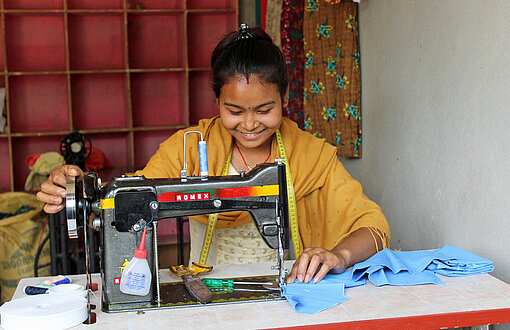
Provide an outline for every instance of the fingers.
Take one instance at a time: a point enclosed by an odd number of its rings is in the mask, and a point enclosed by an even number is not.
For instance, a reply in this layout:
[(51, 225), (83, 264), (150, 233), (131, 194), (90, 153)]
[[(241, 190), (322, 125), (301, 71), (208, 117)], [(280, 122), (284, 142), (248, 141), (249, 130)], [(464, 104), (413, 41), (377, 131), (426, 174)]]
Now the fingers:
[(41, 191), (37, 193), (36, 197), (39, 200), (46, 203), (43, 210), (48, 213), (56, 213), (62, 209), (63, 209), (65, 203), (67, 178), (72, 177), (83, 176), (83, 173), (79, 167), (74, 165), (65, 165), (56, 167), (52, 170), (48, 179), (41, 186)]
[(83, 172), (78, 166), (72, 165), (65, 165), (56, 167), (51, 171), (50, 176), (48, 180), (53, 183), (62, 187), (66, 186), (68, 177), (79, 177), (83, 176)]
[(66, 194), (66, 190), (62, 187), (58, 186), (53, 183), (48, 180), (41, 184), (41, 191), (37, 193), (37, 199), (43, 202), (55, 204), (59, 204), (62, 202), (62, 198), (65, 198)]
[(43, 209), (44, 209), (45, 212), (49, 214), (57, 213), (65, 207), (64, 203), (57, 205), (50, 204), (46, 204)]
[[(59, 194), (50, 193), (44, 192), (41, 190), (36, 195), (37, 200), (41, 201), (42, 202), (52, 204), (56, 204), (54, 205), (60, 204), (63, 202), (63, 198), (59, 196)], [(46, 182), (42, 184), (47, 184), (46, 183)], [(42, 188), (42, 185), (41, 184), (41, 188)]]
[(292, 269), (287, 278), (287, 283), (293, 283), (296, 279), (296, 277), (301, 284), (303, 282), (306, 271), (309, 261), (310, 256), (309, 254), (310, 248), (306, 248), (301, 255), (296, 261), (293, 266)]
[[(63, 209), (65, 202), (65, 198), (60, 197), (57, 193), (51, 193), (53, 194), (46, 193), (42, 191), (42, 190), (37, 193), (36, 198), (40, 201), (45, 202), (44, 211), (47, 213), (56, 213)], [(50, 190), (55, 192), (56, 188), (63, 189), (53, 185), (53, 190), (46, 188), (46, 191)], [(43, 185), (49, 185), (46, 181)], [(44, 187), (41, 184), (41, 189)], [(65, 189), (64, 194), (65, 196)]]
[(293, 265), (292, 269), (287, 278), (287, 283), (293, 283), (296, 279), (301, 283), (309, 283), (313, 278), (313, 283), (316, 283), (323, 279), (323, 278), (332, 268), (345, 270), (345, 262), (339, 259), (339, 257), (330, 251), (322, 248), (307, 248)]
[(330, 270), (331, 268), (326, 264), (322, 264), (322, 265), (319, 270), (315, 275), (313, 279), (313, 283), (316, 283), (322, 280)]
[(287, 275), (286, 282), (287, 283), (289, 284), (294, 282), (296, 280), (297, 272), (295, 270), (295, 262), (291, 270), (291, 272)]
[(321, 266), (322, 262), (322, 255), (318, 255), (316, 254), (311, 256), (310, 261), (307, 268), (304, 269), (302, 268), (305, 272), (305, 276), (304, 281), (305, 283), (309, 283), (312, 279), (316, 273), (318, 268)]

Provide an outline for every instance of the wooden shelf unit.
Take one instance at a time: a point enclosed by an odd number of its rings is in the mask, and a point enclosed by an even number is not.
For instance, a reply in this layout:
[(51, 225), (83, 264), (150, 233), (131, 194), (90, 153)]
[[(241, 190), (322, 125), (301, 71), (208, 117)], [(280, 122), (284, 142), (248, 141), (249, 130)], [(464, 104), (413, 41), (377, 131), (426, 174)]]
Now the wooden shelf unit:
[(210, 86), (210, 54), (221, 37), (238, 26), (238, 0), (1, 0), (0, 46), (0, 88), (5, 88), (5, 103), (8, 126), (5, 133), (0, 133), (0, 192), (23, 190), (29, 171), (24, 159), (29, 155), (51, 151), (59, 151), (60, 141), (68, 133), (77, 130), (87, 135), (95, 146), (101, 148), (116, 167), (104, 173), (106, 179), (143, 167), (160, 143), (177, 130), (198, 122), (199, 119), (215, 115), (214, 95)]

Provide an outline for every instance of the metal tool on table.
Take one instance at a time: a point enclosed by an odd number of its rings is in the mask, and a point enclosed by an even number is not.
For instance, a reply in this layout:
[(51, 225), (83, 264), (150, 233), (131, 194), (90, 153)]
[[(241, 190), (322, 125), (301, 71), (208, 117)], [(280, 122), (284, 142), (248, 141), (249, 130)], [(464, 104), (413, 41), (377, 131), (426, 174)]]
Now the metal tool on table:
[[(73, 192), (66, 200), (67, 221), (70, 237), (74, 236), (78, 228), (90, 226), (100, 231), (100, 264), (103, 287), (102, 296), (102, 308), (104, 312), (160, 307), (161, 297), (158, 261), (157, 230), (157, 222), (169, 218), (237, 211), (247, 211), (251, 216), (261, 236), (268, 246), (278, 250), (278, 263), (274, 268), (278, 270), (278, 285), (283, 285), (286, 272), (283, 266), (284, 252), (289, 246), (289, 211), (286, 169), (283, 159), (276, 159), (275, 163), (258, 164), (250, 173), (233, 176), (208, 176), (204, 169), (200, 168), (200, 176), (188, 176), (184, 168), (180, 178), (162, 179), (148, 179), (142, 176), (125, 176), (113, 179), (104, 186), (94, 174), (87, 174), (81, 179), (68, 181), (67, 192)], [(119, 290), (121, 273), (133, 255), (141, 236), (141, 231), (147, 226), (146, 244), (148, 248), (147, 261), (152, 270), (153, 286), (147, 295), (143, 296), (124, 294)]]
[(207, 286), (211, 288), (218, 287), (232, 287), (235, 285), (265, 285), (270, 286), (274, 284), (273, 282), (266, 282), (244, 281), (237, 281), (233, 279), (216, 279), (206, 278), (202, 280)]
[[(267, 282), (247, 281), (240, 281), (232, 279), (217, 279), (205, 278), (201, 281), (213, 292), (224, 292), (243, 291), (266, 292), (271, 291), (275, 291), (279, 290), (279, 286), (276, 282), (272, 282), (268, 281)], [(257, 288), (253, 288), (254, 285)]]
[(182, 278), (185, 286), (187, 290), (195, 300), (202, 303), (206, 303), (211, 301), (212, 297), (211, 291), (208, 286), (204, 284), (197, 274), (210, 272), (214, 267), (206, 265), (202, 265), (192, 262), (193, 266), (189, 267), (185, 267), (184, 265), (174, 266), (170, 266), (170, 271), (174, 274)]

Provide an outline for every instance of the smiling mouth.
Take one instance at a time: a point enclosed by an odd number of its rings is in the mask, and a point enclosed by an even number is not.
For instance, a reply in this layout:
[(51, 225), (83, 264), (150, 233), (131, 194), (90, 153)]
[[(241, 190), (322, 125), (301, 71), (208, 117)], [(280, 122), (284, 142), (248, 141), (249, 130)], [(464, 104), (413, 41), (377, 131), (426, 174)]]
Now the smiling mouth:
[(264, 131), (261, 131), (252, 133), (243, 132), (239, 132), (240, 134), (245, 136), (248, 137), (254, 137), (262, 133)]

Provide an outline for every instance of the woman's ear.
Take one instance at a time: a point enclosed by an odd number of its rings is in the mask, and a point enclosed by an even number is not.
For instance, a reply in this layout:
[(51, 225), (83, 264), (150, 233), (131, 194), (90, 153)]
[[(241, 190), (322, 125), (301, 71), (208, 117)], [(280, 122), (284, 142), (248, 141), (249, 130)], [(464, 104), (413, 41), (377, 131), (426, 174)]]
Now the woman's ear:
[(216, 98), (216, 103), (219, 110), (219, 98)]
[(285, 95), (283, 99), (283, 107), (287, 107), (289, 102), (289, 88), (288, 86), (285, 94)]

